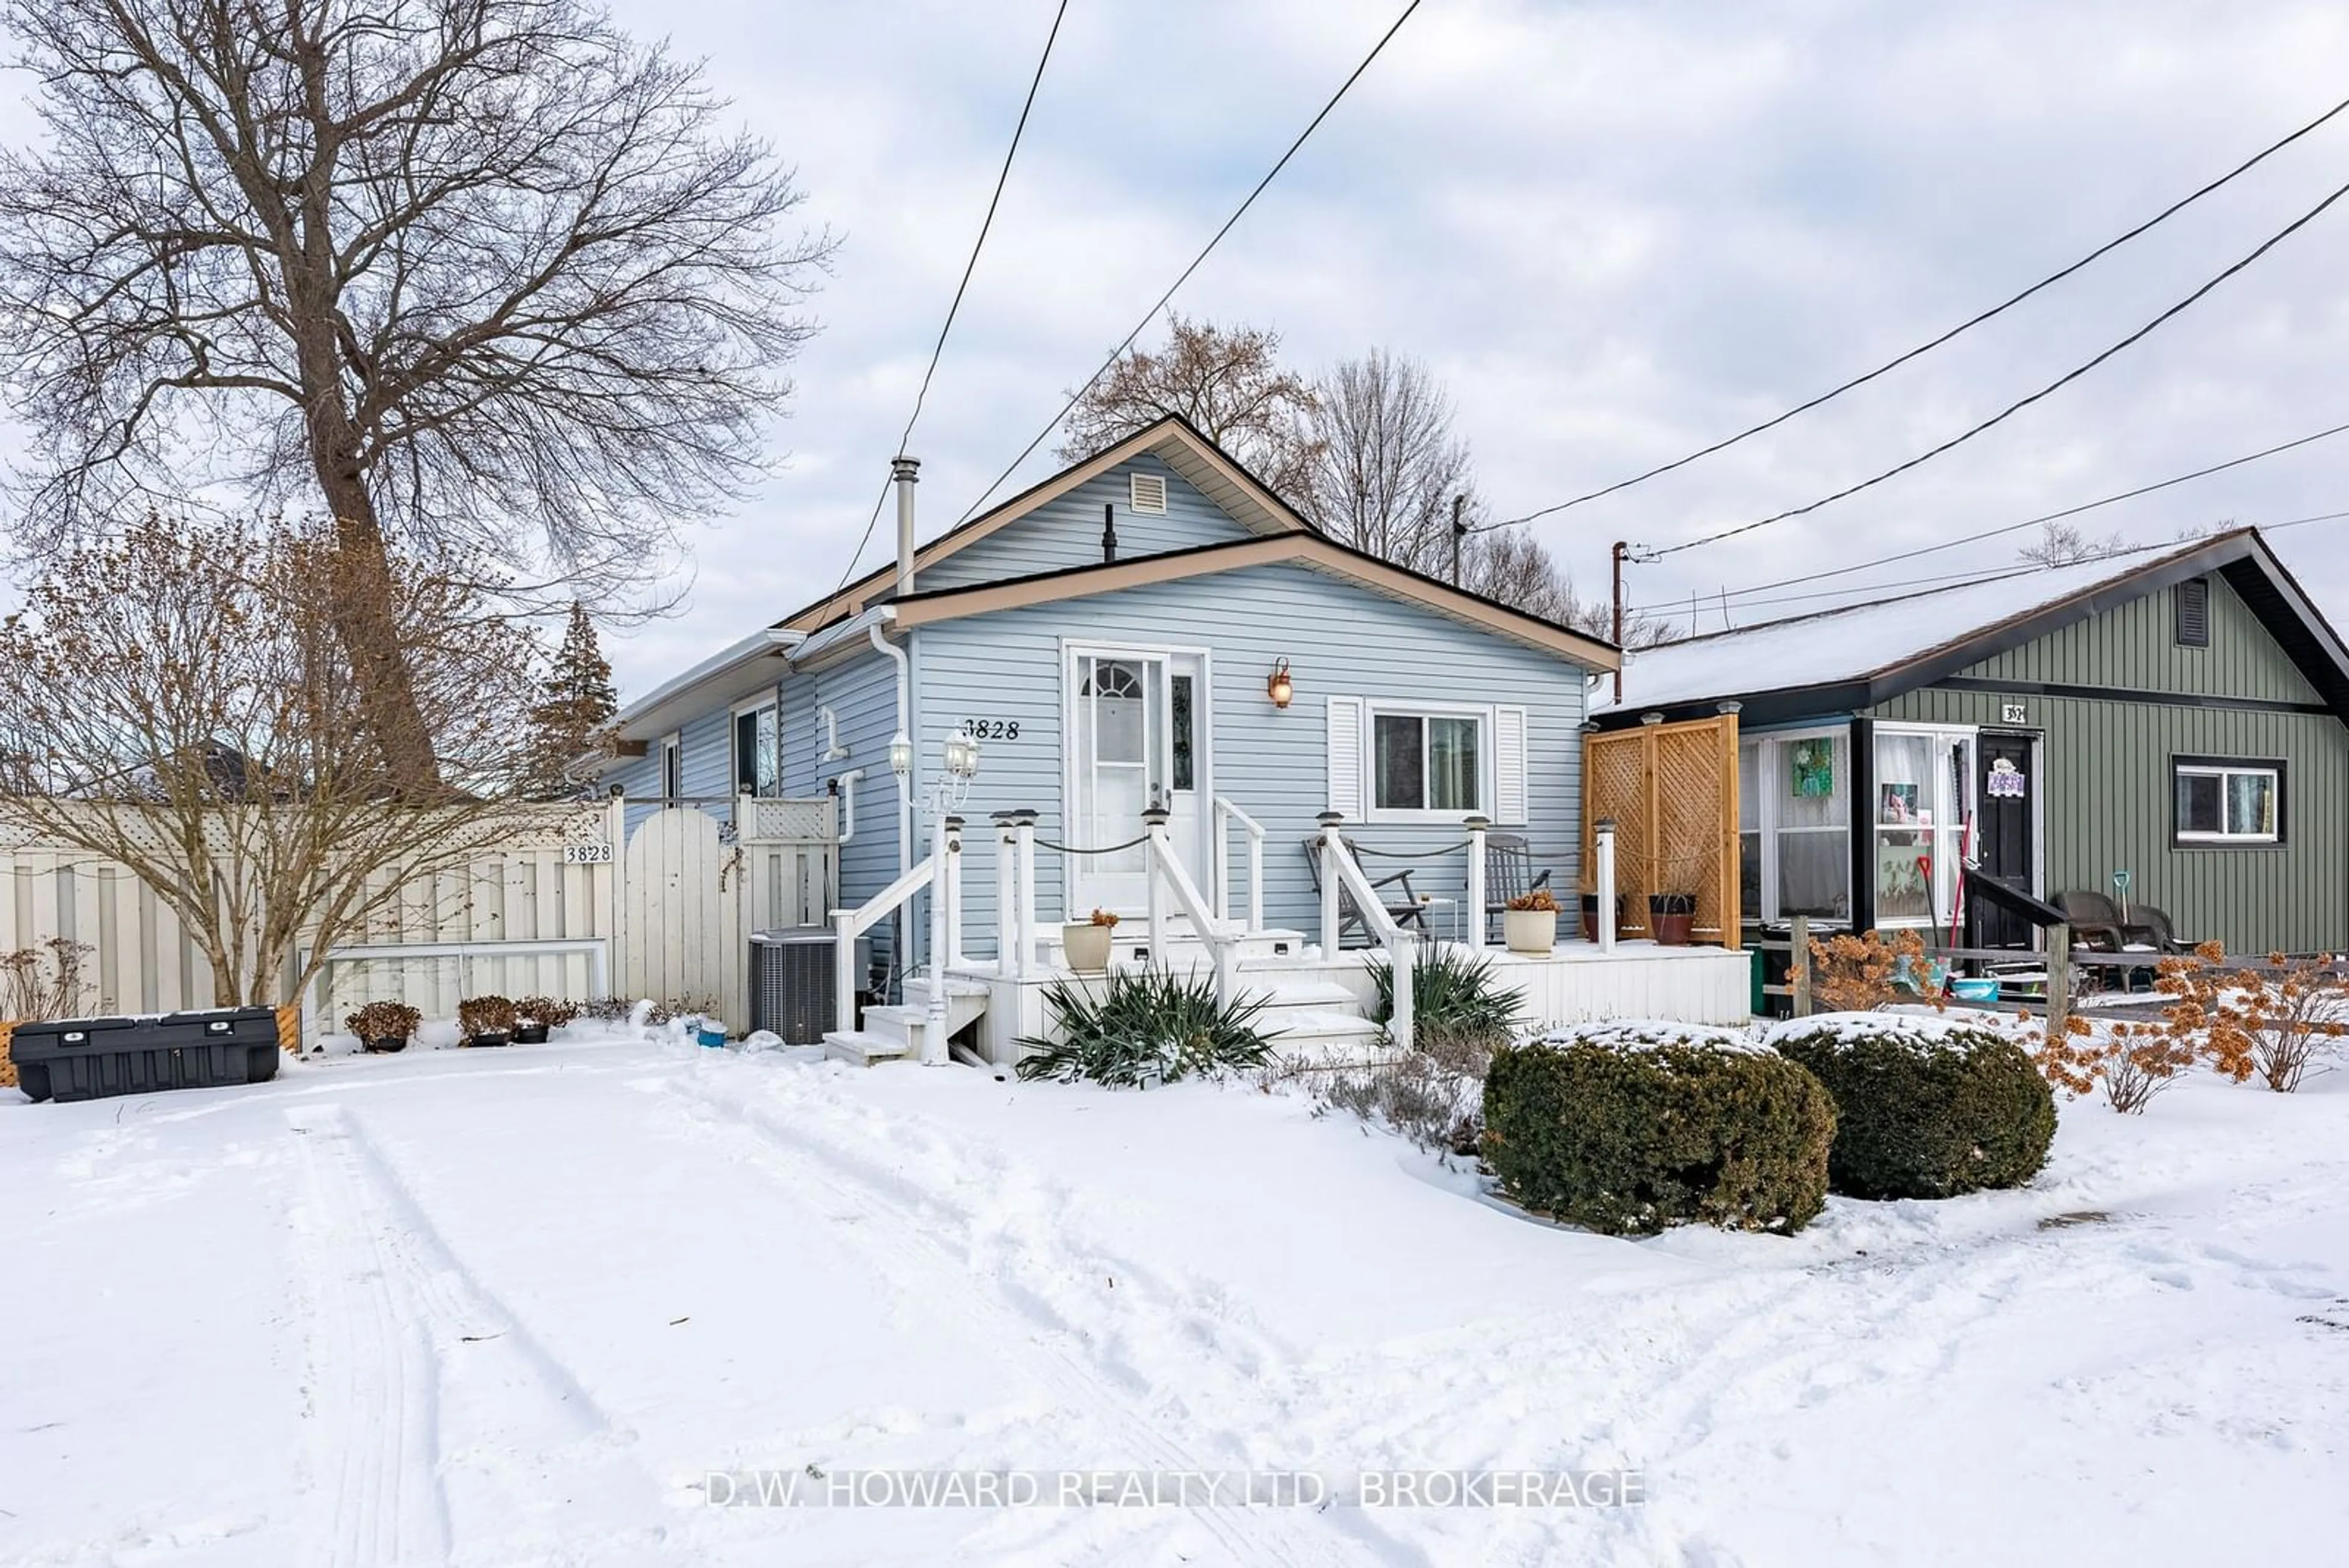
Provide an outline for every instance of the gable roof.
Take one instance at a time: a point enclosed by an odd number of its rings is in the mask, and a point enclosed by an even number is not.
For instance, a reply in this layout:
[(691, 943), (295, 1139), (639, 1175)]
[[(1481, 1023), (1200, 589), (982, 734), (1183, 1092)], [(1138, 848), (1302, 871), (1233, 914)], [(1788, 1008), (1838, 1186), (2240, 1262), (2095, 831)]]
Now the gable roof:
[(2253, 527), (2155, 553), (2138, 551), (2049, 568), (2027, 568), (1985, 579), (1701, 636), (1638, 651), (1626, 659), (1623, 700), (1593, 711), (1601, 722), (1619, 722), (1633, 714), (1741, 701), (1749, 723), (1868, 707), (1930, 684), (2069, 625), (2185, 580), (2215, 573), (2226, 578), (2336, 712), (2349, 719), (2349, 651)]
[[(1312, 524), (1247, 472), (1237, 461), (1181, 416), (1169, 415), (917, 547), (915, 556), (917, 589), (921, 570), (950, 556), (1124, 462), (1145, 453), (1159, 458), (1221, 510), (1255, 533), (1267, 535), (1318, 533)], [(894, 595), (895, 564), (893, 560), (835, 593), (828, 595), (776, 623), (777, 628), (811, 632)]]
[(905, 628), (1272, 564), (1299, 564), (1574, 662), (1591, 671), (1618, 669), (1621, 657), (1613, 646), (1588, 634), (1414, 572), (1332, 540), (1314, 530), (1207, 545), (1107, 563), (1095, 563), (1015, 578), (919, 592), (891, 602), (891, 619)]

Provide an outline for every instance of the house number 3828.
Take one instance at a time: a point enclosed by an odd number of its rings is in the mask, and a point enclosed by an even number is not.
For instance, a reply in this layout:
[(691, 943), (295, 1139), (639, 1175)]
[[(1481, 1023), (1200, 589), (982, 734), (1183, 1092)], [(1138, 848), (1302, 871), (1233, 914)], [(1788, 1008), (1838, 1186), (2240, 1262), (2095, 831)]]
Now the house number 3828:
[(1016, 740), (1019, 738), (1020, 725), (1019, 722), (998, 719), (968, 718), (962, 725), (963, 732), (976, 739), (986, 740)]

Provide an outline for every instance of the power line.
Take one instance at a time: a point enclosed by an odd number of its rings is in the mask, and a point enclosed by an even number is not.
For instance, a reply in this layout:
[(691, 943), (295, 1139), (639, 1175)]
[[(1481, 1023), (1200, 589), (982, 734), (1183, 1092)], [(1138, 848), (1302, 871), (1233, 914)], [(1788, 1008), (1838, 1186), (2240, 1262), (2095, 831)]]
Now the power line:
[(1889, 469), (1806, 504), (1682, 543), (1647, 552), (1649, 561), (1716, 542), (1814, 512), (1903, 474), (1971, 440), (2082, 377), (2177, 317), (2313, 220), (2349, 192), (2346, 183), (2183, 299), (2081, 365), (1962, 432)]
[(1371, 66), (1420, 5), (1422, 0), (1412, 0), (1268, 172), (1164, 292), (1096, 369), (1082, 382), (1063, 406), (964, 513), (958, 523), (974, 515), (1069, 414), (1086, 393), (1133, 344), (1206, 259)]
[[(1068, 0), (1060, 0), (1045, 45), (1038, 61), (984, 217), (932, 351), (911, 412), (897, 445), (897, 456), (905, 455), (978, 260), (988, 237), (1068, 5)], [(833, 595), (844, 587), (870, 541), (890, 486), (885, 483), (850, 561)]]
[(2062, 281), (2143, 234), (2349, 109), (2349, 99), (2134, 227), (2061, 269), (1927, 341), (1868, 371), (1759, 423), (1672, 461), (1601, 488), (1503, 522), (1485, 524), (1480, 531), (1526, 523), (1609, 495), (1685, 466), (1742, 442), (1868, 383), (1961, 336)]
[[(2048, 562), (1955, 571), (1924, 577), (1860, 585), (1810, 593), (1747, 600), (1727, 607), (1741, 611), (1763, 606), (1795, 603), (1902, 588), (1963, 587), (2041, 573), (2050, 568)], [(2189, 547), (2194, 540), (2189, 537), (2107, 549), (2054, 565), (2066, 566)], [(2310, 524), (2349, 519), (2349, 511), (2336, 511), (2255, 526), (2263, 536)], [(1688, 610), (1690, 604), (1676, 602), (1627, 607), (1626, 614), (1667, 615)], [(1697, 609), (1723, 607), (1721, 593), (1695, 595)], [(1862, 600), (1836, 609), (1871, 607), (1893, 599)]]
[(1736, 599), (1775, 589), (1856, 574), (2054, 523), (2241, 466), (2349, 431), (2349, 422), (2344, 423), (2238, 457), (2094, 500), (1958, 538), (1902, 551), (1835, 569), (1768, 581), (1729, 592), (1728, 598)]

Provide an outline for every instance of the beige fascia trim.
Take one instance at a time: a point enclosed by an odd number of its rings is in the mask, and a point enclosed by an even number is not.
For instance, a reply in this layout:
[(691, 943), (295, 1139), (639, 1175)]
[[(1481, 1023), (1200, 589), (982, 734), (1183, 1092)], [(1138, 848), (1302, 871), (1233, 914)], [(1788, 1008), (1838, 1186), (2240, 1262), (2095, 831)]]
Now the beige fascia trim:
[(1266, 565), (1301, 562), (1423, 606), (1601, 672), (1619, 668), (1620, 654), (1602, 643), (1423, 580), (1384, 563), (1361, 557), (1314, 535), (1291, 534), (1219, 547), (1211, 551), (1144, 557), (1028, 581), (973, 587), (895, 604), (896, 624), (907, 628)]

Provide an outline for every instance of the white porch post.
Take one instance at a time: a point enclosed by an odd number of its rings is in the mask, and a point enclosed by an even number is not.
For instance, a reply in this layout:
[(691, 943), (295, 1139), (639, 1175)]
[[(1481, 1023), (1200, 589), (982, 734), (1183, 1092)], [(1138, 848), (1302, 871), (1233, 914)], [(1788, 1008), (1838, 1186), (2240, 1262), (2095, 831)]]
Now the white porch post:
[(1616, 822), (1610, 818), (1600, 818), (1594, 825), (1597, 891), (1598, 906), (1596, 922), (1600, 951), (1611, 954), (1615, 949), (1617, 933), (1616, 898)]
[(1022, 808), (1012, 814), (1016, 842), (1019, 922), (1016, 930), (1019, 971), (1022, 976), (1041, 964), (1038, 950), (1037, 891), (1034, 831), (1038, 815), (1033, 809)]
[(965, 822), (959, 815), (950, 815), (946, 818), (946, 853), (940, 867), (947, 886), (946, 954), (949, 964), (959, 966), (967, 963), (964, 949), (962, 829)]
[(1219, 800), (1213, 807), (1210, 814), (1213, 826), (1212, 869), (1213, 877), (1213, 912), (1220, 922), (1228, 922), (1231, 918), (1229, 832), (1231, 824)]
[(1480, 952), (1485, 946), (1486, 928), (1486, 878), (1485, 837), (1491, 819), (1480, 815), (1470, 815), (1465, 823), (1469, 836), (1465, 894), (1467, 944), (1472, 952)]
[(943, 1064), (950, 1059), (947, 1048), (947, 954), (951, 856), (947, 852), (950, 818), (942, 791), (936, 797), (933, 822), (928, 926), (930, 991), (920, 1054), (922, 1065)]
[(990, 815), (998, 835), (995, 858), (997, 969), (999, 975), (1015, 979), (1025, 967), (1019, 940), (1020, 929), (1016, 877), (1017, 837), (1012, 823), (1015, 813), (1000, 810)]
[(1169, 815), (1164, 807), (1153, 805), (1141, 815), (1149, 842), (1146, 850), (1146, 915), (1149, 937), (1149, 950), (1152, 966), (1164, 970), (1170, 967), (1167, 962), (1168, 923), (1159, 850)]
[(1264, 835), (1261, 828), (1252, 825), (1249, 830), (1247, 857), (1249, 881), (1247, 930), (1249, 935), (1260, 935), (1265, 930), (1263, 856)]
[(1319, 831), (1321, 861), (1319, 925), (1324, 957), (1334, 957), (1340, 950), (1340, 877), (1334, 858), (1340, 848), (1340, 829), (1343, 820), (1341, 814), (1326, 811), (1316, 817)]
[(1392, 1012), (1388, 1030), (1394, 1044), (1406, 1050), (1413, 1044), (1416, 940), (1410, 931), (1399, 929), (1387, 944), (1392, 975)]
[(833, 912), (834, 945), (835, 1023), (840, 1033), (853, 1033), (856, 1025), (856, 993), (854, 916), (851, 911), (842, 910)]

